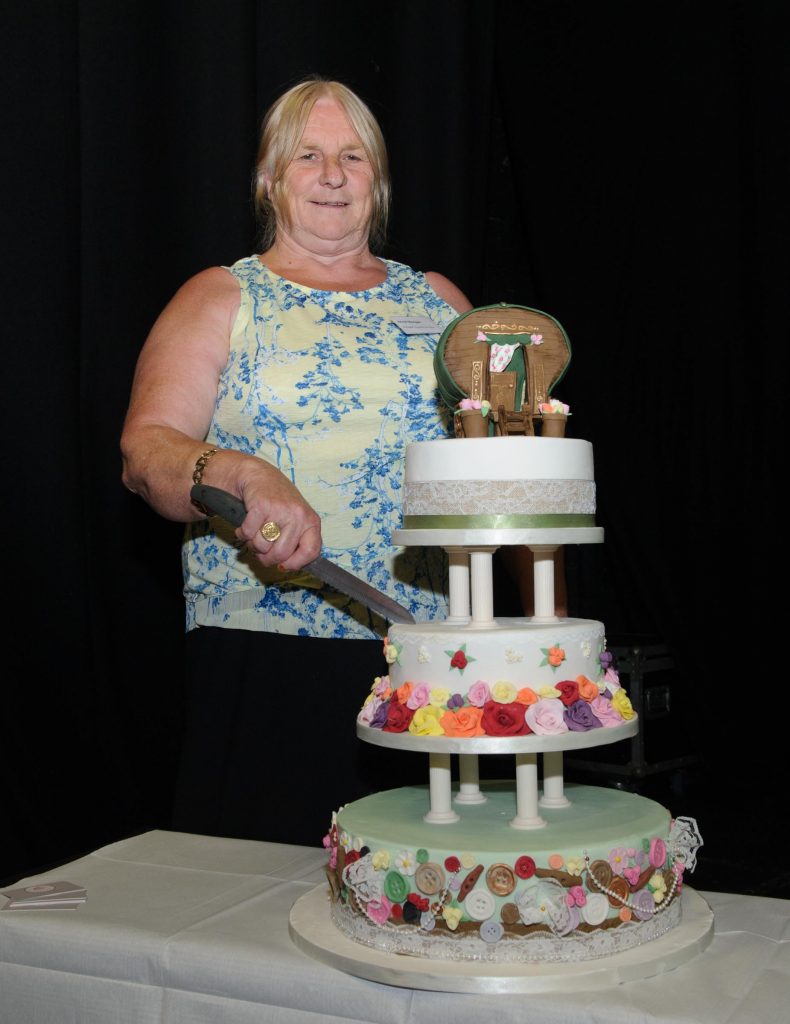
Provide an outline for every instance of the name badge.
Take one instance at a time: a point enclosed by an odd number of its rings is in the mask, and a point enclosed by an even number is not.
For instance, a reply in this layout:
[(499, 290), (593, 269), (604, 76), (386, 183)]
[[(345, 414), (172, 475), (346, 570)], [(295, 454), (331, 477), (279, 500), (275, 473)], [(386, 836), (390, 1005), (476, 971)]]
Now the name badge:
[(437, 334), (443, 332), (443, 327), (425, 316), (402, 316), (400, 317), (392, 317), (391, 322), (398, 326), (402, 332), (409, 335), (414, 334)]

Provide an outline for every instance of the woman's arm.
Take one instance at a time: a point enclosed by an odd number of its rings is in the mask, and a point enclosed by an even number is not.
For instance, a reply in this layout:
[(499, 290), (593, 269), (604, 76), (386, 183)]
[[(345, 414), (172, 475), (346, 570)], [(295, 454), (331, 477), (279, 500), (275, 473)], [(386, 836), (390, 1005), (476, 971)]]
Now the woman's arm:
[[(121, 440), (124, 486), (143, 497), (160, 515), (182, 522), (201, 518), (201, 513), (192, 505), (189, 494), (196, 461), (210, 447), (205, 440), (215, 405), (220, 374), (227, 362), (231, 330), (239, 305), (239, 287), (233, 276), (221, 268), (212, 268), (193, 277), (179, 290), (157, 320), (139, 356)], [(206, 464), (202, 482), (229, 491), (243, 501), (249, 513), (236, 534), (251, 544), (262, 563), (296, 570), (319, 554), (321, 546), (320, 519), (289, 480), (276, 468), (262, 459), (229, 449), (221, 449)], [(262, 524), (272, 519), (283, 531), (274, 544), (264, 541), (258, 532)]]

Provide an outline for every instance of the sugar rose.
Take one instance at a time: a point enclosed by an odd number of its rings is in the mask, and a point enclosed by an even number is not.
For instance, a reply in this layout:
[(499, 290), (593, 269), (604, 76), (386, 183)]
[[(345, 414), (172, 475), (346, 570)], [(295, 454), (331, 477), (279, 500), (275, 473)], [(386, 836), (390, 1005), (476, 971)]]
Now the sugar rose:
[(587, 702), (591, 702), (600, 695), (600, 689), (598, 685), (582, 674), (575, 679), (578, 685), (579, 696)]
[(491, 689), (491, 698), (498, 703), (507, 704), (511, 703), (515, 700), (516, 694), (516, 689), (513, 684), (507, 681), (497, 681)]
[(536, 703), (539, 699), (537, 694), (531, 687), (523, 687), (518, 692), (515, 699), (518, 702), (524, 705), (530, 705)]
[(439, 720), (441, 713), (440, 709), (435, 706), (428, 705), (417, 709), (408, 727), (408, 731), (415, 735), (442, 735), (444, 731)]
[(564, 718), (565, 707), (558, 698), (547, 698), (528, 708), (526, 714), (526, 720), (531, 730), (538, 735), (555, 735), (569, 731)]
[(407, 706), (396, 701), (391, 701), (388, 708), (387, 717), (386, 722), (383, 727), (383, 731), (392, 732), (403, 732), (408, 729), (414, 715), (415, 711)]
[(395, 696), (399, 703), (405, 704), (411, 695), (413, 688), (413, 684), (410, 682), (405, 682), (395, 690)]
[(477, 680), (470, 688), (468, 694), (468, 699), (471, 704), (477, 707), (483, 707), (490, 699), (490, 691), (487, 683), (481, 680)]
[(555, 683), (556, 690), (559, 691), (559, 698), (565, 706), (570, 706), (576, 702), (579, 698), (579, 685), (576, 681), (570, 680), (566, 680)]
[(602, 728), (602, 723), (595, 717), (590, 705), (581, 698), (565, 709), (564, 716), (566, 724), (570, 731), (588, 731), (595, 728)]
[(492, 700), (486, 703), (482, 710), (482, 718), (481, 723), (486, 734), (493, 736), (506, 736), (527, 735), (531, 731), (526, 721), (524, 706), (517, 702), (502, 704)]
[(486, 734), (481, 724), (482, 709), (474, 707), (463, 707), (453, 711), (448, 709), (439, 720), (446, 736), (461, 737), (480, 736)]
[(620, 688), (613, 694), (611, 704), (625, 720), (631, 720), (635, 714), (631, 703), (624, 689)]

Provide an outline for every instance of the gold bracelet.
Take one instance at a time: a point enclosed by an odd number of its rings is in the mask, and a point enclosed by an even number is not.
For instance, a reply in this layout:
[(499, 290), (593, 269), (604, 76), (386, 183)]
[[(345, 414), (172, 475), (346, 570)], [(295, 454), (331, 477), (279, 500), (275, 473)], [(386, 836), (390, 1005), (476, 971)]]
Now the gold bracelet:
[[(194, 485), (198, 485), (202, 484), (203, 473), (209, 460), (220, 450), (214, 447), (203, 452), (197, 460), (193, 471), (192, 480)], [(191, 497), (192, 504), (204, 515), (210, 518), (214, 515), (208, 511), (202, 503)]]

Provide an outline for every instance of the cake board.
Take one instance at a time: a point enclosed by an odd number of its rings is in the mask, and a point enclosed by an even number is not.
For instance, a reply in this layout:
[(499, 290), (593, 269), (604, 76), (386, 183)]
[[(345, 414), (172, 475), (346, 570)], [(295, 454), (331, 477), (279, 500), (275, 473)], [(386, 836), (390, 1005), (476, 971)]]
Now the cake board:
[(655, 940), (611, 956), (575, 963), (494, 963), (430, 960), (383, 952), (363, 946), (342, 934), (330, 920), (330, 890), (323, 884), (307, 892), (294, 903), (289, 916), (289, 930), (293, 943), (304, 953), (333, 968), (367, 980), (398, 987), (443, 992), (489, 994), (511, 994), (600, 990), (662, 974), (684, 966), (708, 947), (713, 937), (713, 913), (704, 898), (686, 884), (681, 895), (682, 917), (680, 924)]

